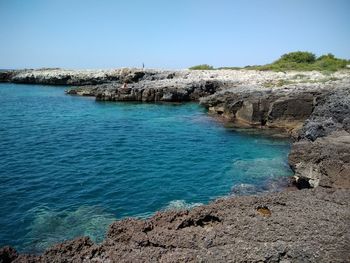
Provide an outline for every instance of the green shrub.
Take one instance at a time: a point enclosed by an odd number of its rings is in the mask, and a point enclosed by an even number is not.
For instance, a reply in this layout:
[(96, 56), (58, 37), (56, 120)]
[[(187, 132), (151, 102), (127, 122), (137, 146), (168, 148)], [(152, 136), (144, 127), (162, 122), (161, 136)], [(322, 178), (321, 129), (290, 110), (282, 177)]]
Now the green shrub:
[(332, 54), (323, 55), (317, 58), (313, 53), (307, 52), (298, 51), (296, 52), (292, 52), (282, 55), (279, 59), (274, 62), (270, 64), (259, 66), (249, 66), (245, 68), (250, 69), (265, 71), (263, 70), (282, 71), (287, 71), (291, 70), (300, 71), (308, 71), (312, 70), (325, 71), (336, 71), (340, 69), (346, 68), (347, 62), (346, 60), (337, 58)]
[(239, 70), (243, 68), (241, 67), (220, 67), (216, 69), (220, 70)]
[(321, 56), (317, 58), (317, 61), (325, 59), (335, 59), (335, 56), (333, 54), (329, 53), (326, 55), (321, 55)]
[(213, 66), (206, 64), (200, 64), (202, 65), (198, 65), (188, 68), (191, 70), (213, 70), (214, 68)]
[[(333, 72), (342, 69), (347, 68), (347, 65), (350, 64), (350, 60), (336, 58), (333, 54), (329, 53), (321, 56), (317, 58), (314, 53), (303, 51), (297, 51), (284, 54), (279, 59), (274, 62), (270, 64), (262, 65), (257, 65), (247, 66), (243, 68), (247, 69), (265, 71), (271, 70), (274, 71), (310, 71), (314, 70), (326, 72)], [(188, 68), (191, 70), (212, 70), (216, 69), (212, 66), (207, 64), (202, 64)], [(222, 69), (233, 70), (242, 69), (239, 67), (220, 67), (217, 69)]]
[(292, 52), (282, 55), (280, 59), (275, 62), (276, 63), (312, 63), (316, 61), (316, 55), (310, 52), (296, 51), (297, 52)]
[(328, 55), (323, 55), (319, 57), (315, 63), (315, 66), (319, 68), (320, 70), (324, 70), (335, 71), (339, 69), (345, 68), (347, 64), (347, 61), (343, 59), (339, 59), (337, 58), (332, 54), (326, 54)]

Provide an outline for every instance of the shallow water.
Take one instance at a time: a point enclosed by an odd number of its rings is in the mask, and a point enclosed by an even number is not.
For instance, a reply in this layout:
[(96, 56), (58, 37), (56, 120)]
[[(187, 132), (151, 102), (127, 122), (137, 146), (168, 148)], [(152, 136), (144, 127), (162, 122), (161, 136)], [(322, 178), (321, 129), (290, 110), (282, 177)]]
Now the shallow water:
[(0, 245), (11, 245), (22, 251), (37, 252), (54, 243), (82, 235), (89, 235), (96, 241), (101, 241), (107, 227), (113, 220), (131, 216), (146, 217), (158, 210), (169, 209), (189, 208), (229, 194), (247, 188), (250, 194), (266, 190), (275, 190), (278, 179), (292, 174), (286, 162), (290, 145), (287, 139), (275, 139), (260, 135), (251, 135), (227, 129), (207, 116), (206, 110), (194, 103), (180, 104), (97, 103), (91, 98), (65, 95), (62, 87), (7, 84), (0, 84), (0, 212)]

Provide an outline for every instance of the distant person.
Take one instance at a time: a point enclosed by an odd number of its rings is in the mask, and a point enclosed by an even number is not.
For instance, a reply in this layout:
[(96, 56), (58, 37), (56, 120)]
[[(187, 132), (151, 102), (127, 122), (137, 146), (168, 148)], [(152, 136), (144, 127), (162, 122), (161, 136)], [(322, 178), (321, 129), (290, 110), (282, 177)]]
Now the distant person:
[(142, 63), (142, 69), (144, 69), (144, 63)]
[(126, 89), (127, 87), (127, 83), (125, 81), (122, 86), (122, 89)]

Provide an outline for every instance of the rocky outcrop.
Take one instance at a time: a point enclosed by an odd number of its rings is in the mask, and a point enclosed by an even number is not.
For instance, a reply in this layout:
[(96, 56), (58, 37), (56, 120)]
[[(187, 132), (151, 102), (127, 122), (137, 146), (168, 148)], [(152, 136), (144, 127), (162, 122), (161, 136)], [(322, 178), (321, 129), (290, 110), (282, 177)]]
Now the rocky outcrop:
[(328, 136), (319, 138), (314, 141), (306, 140), (301, 140), (293, 144), (291, 152), (289, 156), (289, 161), (295, 173), (297, 180), (307, 181), (310, 187), (317, 187), (317, 186), (337, 188), (350, 188), (350, 133), (343, 131), (335, 132)]
[(243, 90), (238, 92), (233, 90), (229, 92), (225, 92), (221, 95), (217, 93), (211, 96), (207, 97), (201, 99), (200, 103), (208, 108), (209, 112), (220, 115), (229, 121), (244, 124), (251, 126), (258, 127), (285, 128), (288, 132), (296, 132), (311, 114), (314, 108), (314, 102), (315, 94), (309, 91), (294, 92), (297, 90), (283, 91), (270, 89), (260, 90), (257, 88), (251, 92), (251, 89)]
[(323, 94), (317, 101), (317, 105), (309, 118), (300, 131), (298, 137), (298, 141), (293, 144), (289, 159), (290, 164), (295, 171), (295, 179), (301, 181), (312, 187), (320, 186), (325, 187), (350, 188), (350, 135), (349, 131), (350, 101), (350, 85), (339, 85), (337, 89), (333, 89)]
[(34, 70), (30, 69), (24, 70), (16, 70), (0, 72), (0, 82), (7, 82), (31, 84), (63, 85), (79, 86), (84, 85), (94, 85), (113, 82), (124, 83), (130, 83), (137, 82), (141, 80), (157, 80), (174, 77), (175, 72), (165, 71), (148, 70), (146, 71), (138, 69), (131, 69), (123, 68), (125, 69), (105, 70), (76, 70), (54, 69), (38, 69)]
[(283, 128), (295, 138), (289, 158), (289, 163), (295, 172), (294, 181), (299, 188), (311, 188), (319, 186), (325, 187), (350, 188), (350, 136), (349, 132), (350, 114), (350, 80), (344, 80), (333, 84), (321, 85), (310, 85), (306, 88), (301, 85), (297, 85), (280, 89), (272, 88), (260, 89), (253, 86), (242, 88), (234, 88), (218, 92), (210, 96), (201, 99), (201, 103), (213, 113), (222, 116), (229, 121), (259, 127)]
[[(98, 74), (85, 81), (72, 81), (78, 85), (85, 85), (68, 90), (68, 94), (94, 96), (97, 100), (118, 101), (139, 101), (146, 102), (199, 100), (212, 114), (241, 127), (274, 128), (282, 129), (292, 135), (294, 139), (288, 161), (295, 172), (294, 182), (300, 190), (287, 190), (283, 192), (258, 196), (235, 196), (240, 189), (233, 189), (234, 196), (218, 200), (208, 205), (197, 207), (191, 210), (160, 212), (147, 220), (127, 219), (115, 222), (110, 227), (103, 243), (94, 245), (89, 238), (85, 237), (62, 243), (50, 248), (41, 255), (18, 255), (16, 251), (8, 247), (0, 249), (0, 262), (103, 262), (348, 262), (350, 257), (350, 98), (350, 78), (348, 73), (337, 73), (332, 81), (323, 81), (324, 76), (312, 72), (304, 73), (311, 81), (307, 83), (300, 81), (299, 73), (286, 73), (239, 71), (209, 71), (193, 72), (185, 71), (167, 72), (159, 71), (143, 72), (131, 70), (98, 78)], [(10, 80), (15, 82), (19, 79), (26, 81), (28, 73), (11, 73)], [(287, 85), (271, 87), (271, 83), (280, 83), (279, 77), (289, 82), (296, 81)], [(35, 83), (42, 81), (50, 82), (40, 73), (40, 77), (34, 75)], [(69, 82), (74, 77), (57, 83)], [(99, 85), (86, 85), (94, 81)]]
[(15, 73), (15, 71), (10, 70), (8, 71), (0, 71), (0, 83), (3, 82), (11, 82), (11, 80)]
[(186, 80), (175, 82), (167, 80), (149, 81), (146, 80), (128, 84), (113, 83), (91, 86), (86, 86), (68, 90), (66, 94), (74, 94), (86, 96), (95, 96), (98, 101), (129, 101), (152, 102), (174, 102), (195, 101), (204, 96), (207, 96), (214, 93), (224, 85), (218, 81), (209, 81), (211, 80), (197, 82), (187, 81)]
[(310, 117), (306, 122), (303, 128), (300, 133), (300, 139), (308, 139), (314, 142), (317, 138), (330, 135), (332, 132), (337, 131), (344, 130), (350, 133), (350, 82), (338, 84), (336, 88), (330, 88), (319, 97), (316, 102), (317, 106)]

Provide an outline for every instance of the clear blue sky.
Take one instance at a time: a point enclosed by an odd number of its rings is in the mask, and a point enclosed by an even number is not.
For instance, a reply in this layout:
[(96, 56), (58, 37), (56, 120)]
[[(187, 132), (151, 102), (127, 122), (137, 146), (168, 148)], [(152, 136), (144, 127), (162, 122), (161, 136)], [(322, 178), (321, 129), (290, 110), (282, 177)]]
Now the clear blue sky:
[(318, 55), (330, 52), (339, 57), (350, 59), (350, 0), (344, 0), (187, 0), (114, 0), (0, 0), (0, 68), (30, 68), (45, 67), (92, 68), (140, 67), (144, 61), (146, 67), (163, 68), (186, 68), (192, 65), (206, 63), (216, 66), (241, 66), (267, 63), (276, 59), (282, 54), (290, 51), (303, 50), (311, 51)]

